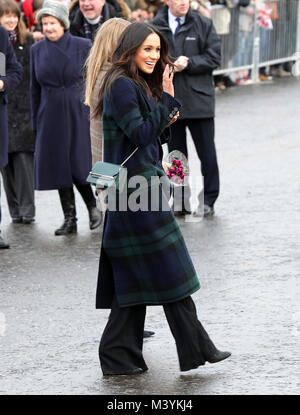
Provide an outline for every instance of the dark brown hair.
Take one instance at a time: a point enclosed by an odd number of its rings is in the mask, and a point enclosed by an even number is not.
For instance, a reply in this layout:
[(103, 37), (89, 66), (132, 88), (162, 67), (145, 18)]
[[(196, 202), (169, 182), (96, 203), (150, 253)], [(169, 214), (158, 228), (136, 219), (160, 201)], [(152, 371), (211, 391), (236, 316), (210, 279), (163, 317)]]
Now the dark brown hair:
[[(162, 81), (162, 76), (166, 65), (174, 66), (168, 56), (168, 43), (160, 32), (154, 27), (147, 23), (135, 22), (128, 26), (121, 35), (118, 43), (112, 57), (112, 66), (107, 72), (103, 80), (101, 88), (99, 92), (99, 102), (93, 116), (102, 115), (103, 109), (103, 102), (104, 92), (108, 94), (113, 83), (118, 77), (123, 76), (128, 77), (145, 90), (148, 96), (153, 96), (156, 101), (160, 100), (163, 92)], [(160, 38), (161, 47), (160, 52), (160, 58), (156, 64), (152, 74), (146, 74), (140, 71), (136, 65), (134, 60), (136, 52), (148, 36), (153, 33), (157, 34)]]
[(18, 17), (18, 21), (17, 28), (18, 34), (17, 34), (19, 42), (22, 46), (25, 43), (27, 36), (31, 36), (27, 30), (22, 18), (20, 9), (16, 2), (12, 0), (0, 0), (0, 17), (1, 17), (6, 14), (12, 13), (16, 15)]

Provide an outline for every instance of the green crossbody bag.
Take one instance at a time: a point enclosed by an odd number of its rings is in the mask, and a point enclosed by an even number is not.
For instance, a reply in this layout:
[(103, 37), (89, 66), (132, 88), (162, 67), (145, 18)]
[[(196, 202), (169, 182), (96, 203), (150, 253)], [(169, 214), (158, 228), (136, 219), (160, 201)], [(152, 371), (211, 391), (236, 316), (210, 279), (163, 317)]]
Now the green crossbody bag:
[(138, 146), (120, 165), (101, 161), (96, 162), (89, 174), (86, 181), (96, 186), (97, 189), (106, 189), (115, 186), (118, 190), (122, 191), (127, 181), (127, 169), (124, 165), (133, 155), (138, 149)]

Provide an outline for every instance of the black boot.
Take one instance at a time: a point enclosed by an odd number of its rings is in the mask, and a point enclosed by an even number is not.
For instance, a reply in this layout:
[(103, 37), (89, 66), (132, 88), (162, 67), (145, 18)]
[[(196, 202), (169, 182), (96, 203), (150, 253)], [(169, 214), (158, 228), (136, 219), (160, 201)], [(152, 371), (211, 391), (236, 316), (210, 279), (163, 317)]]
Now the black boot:
[(198, 337), (201, 348), (201, 350), (204, 356), (206, 361), (210, 363), (216, 363), (226, 359), (227, 358), (231, 356), (231, 352), (226, 351), (222, 351), (218, 349), (217, 348), (212, 341), (200, 321), (198, 319)]
[(94, 207), (88, 208), (89, 216), (89, 226), (91, 230), (92, 230), (98, 227), (102, 222), (102, 213), (96, 206)]
[(63, 189), (59, 189), (59, 194), (61, 203), (65, 218), (62, 226), (55, 231), (55, 235), (65, 235), (77, 232), (77, 223), (75, 202), (75, 198), (73, 188), (65, 188)]
[(9, 244), (6, 243), (3, 239), (0, 233), (0, 249), (8, 249), (10, 247)]
[(98, 227), (102, 222), (102, 213), (96, 206), (96, 200), (94, 196), (90, 185), (88, 184), (81, 184), (75, 183), (75, 184), (85, 203), (87, 207), (89, 215), (89, 226), (91, 230), (92, 230)]

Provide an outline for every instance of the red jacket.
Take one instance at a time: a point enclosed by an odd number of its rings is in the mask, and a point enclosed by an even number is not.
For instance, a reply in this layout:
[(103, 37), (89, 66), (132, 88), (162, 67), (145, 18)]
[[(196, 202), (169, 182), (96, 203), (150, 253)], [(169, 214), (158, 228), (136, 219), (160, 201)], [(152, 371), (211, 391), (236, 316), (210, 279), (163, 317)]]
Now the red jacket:
[(33, 10), (32, 6), (33, 0), (25, 0), (21, 2), (21, 7), (26, 17), (27, 21), (27, 25), (29, 29), (36, 25), (36, 22), (33, 15)]

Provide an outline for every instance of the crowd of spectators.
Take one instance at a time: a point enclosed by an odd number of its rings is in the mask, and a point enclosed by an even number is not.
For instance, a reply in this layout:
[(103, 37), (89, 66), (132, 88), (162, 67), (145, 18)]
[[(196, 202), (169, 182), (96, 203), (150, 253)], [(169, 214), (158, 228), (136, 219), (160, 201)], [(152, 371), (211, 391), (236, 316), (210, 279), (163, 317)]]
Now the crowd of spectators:
[[(296, 37), (286, 37), (284, 32), (296, 33), (299, 0), (209, 0), (191, 0), (190, 8), (211, 21), (221, 41), (221, 64), (219, 74), (213, 77), (215, 89), (222, 91), (229, 87), (251, 83), (251, 69), (242, 67), (252, 66), (254, 37), (260, 35), (260, 62), (274, 61), (274, 58), (292, 56), (296, 49)], [(0, 25), (7, 30), (10, 42), (23, 69), (23, 80), (8, 96), (8, 129), (9, 135), (8, 162), (1, 170), (10, 213), (13, 223), (33, 224), (35, 218), (34, 189), (40, 189), (35, 183), (33, 170), (35, 146), (35, 140), (40, 134), (32, 128), (29, 91), (30, 75), (30, 51), (32, 46), (45, 38), (45, 32), (41, 26), (41, 20), (36, 17), (44, 5), (44, 0), (0, 0)], [(59, 0), (67, 7), (70, 26), (68, 28), (71, 35), (88, 39), (91, 45), (99, 29), (104, 22), (117, 16), (131, 22), (152, 22), (159, 11), (169, 0)], [(288, 77), (292, 74), (292, 62), (279, 63), (260, 68), (259, 79), (263, 82), (272, 80), (273, 76)], [(99, 226), (100, 220), (95, 217), (95, 205), (90, 196), (83, 195), (85, 201), (89, 198), (87, 205), (90, 215), (90, 227)], [(8, 91), (0, 87), (0, 93), (4, 97)], [(47, 168), (47, 164), (43, 163), (43, 168)], [(36, 158), (34, 165), (38, 165)], [(236, 72), (231, 68), (237, 68)]]

